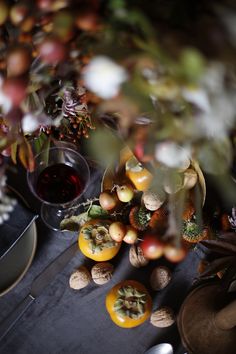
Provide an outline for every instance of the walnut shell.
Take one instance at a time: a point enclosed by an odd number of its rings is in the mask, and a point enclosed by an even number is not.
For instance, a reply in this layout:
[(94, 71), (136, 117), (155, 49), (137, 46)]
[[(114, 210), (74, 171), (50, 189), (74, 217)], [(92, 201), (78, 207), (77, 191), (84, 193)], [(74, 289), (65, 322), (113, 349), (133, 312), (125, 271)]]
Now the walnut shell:
[(140, 246), (134, 244), (130, 247), (129, 254), (129, 258), (130, 262), (134, 267), (139, 268), (145, 266), (149, 263), (149, 261), (144, 255), (142, 250)]
[(175, 318), (174, 313), (172, 309), (168, 307), (163, 307), (159, 309), (152, 313), (150, 320), (151, 324), (156, 327), (163, 328), (171, 326), (175, 321)]
[(166, 267), (164, 266), (159, 266), (155, 268), (154, 268), (151, 274), (150, 279), (150, 283), (153, 290), (161, 290), (165, 288), (169, 283), (172, 277), (171, 271)]
[(91, 280), (91, 276), (89, 272), (85, 266), (80, 266), (79, 268), (74, 271), (71, 275), (69, 280), (69, 284), (72, 289), (79, 290), (85, 287), (89, 284)]
[(102, 285), (108, 282), (112, 277), (114, 270), (114, 268), (112, 264), (108, 262), (101, 262), (94, 265), (91, 270), (92, 278), (95, 283), (99, 285)]
[(160, 208), (165, 201), (166, 199), (166, 195), (164, 191), (162, 190), (155, 192), (148, 190), (150, 191), (146, 191), (143, 193), (142, 200), (147, 210), (154, 211)]

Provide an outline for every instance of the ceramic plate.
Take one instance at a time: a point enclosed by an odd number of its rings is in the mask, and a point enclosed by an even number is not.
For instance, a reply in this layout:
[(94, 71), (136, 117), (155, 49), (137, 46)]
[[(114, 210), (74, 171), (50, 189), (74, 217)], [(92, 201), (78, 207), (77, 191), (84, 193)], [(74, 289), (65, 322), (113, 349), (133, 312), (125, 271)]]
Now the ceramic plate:
[[(0, 296), (2, 296), (8, 292), (16, 286), (24, 276), (28, 270), (31, 264), (35, 254), (37, 242), (37, 232), (35, 220), (17, 243), (0, 261)], [(27, 205), (23, 197), (16, 191), (10, 187), (11, 190)]]

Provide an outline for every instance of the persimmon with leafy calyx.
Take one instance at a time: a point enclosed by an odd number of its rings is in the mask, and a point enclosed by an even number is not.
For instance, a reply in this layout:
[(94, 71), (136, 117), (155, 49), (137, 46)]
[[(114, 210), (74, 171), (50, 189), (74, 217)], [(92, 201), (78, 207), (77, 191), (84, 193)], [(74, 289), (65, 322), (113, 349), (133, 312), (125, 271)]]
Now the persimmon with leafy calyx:
[(141, 231), (145, 230), (148, 226), (149, 221), (151, 218), (151, 212), (146, 209), (145, 207), (141, 206), (133, 206), (135, 207), (131, 208), (129, 215), (129, 219), (131, 226), (132, 226), (136, 229)]
[(114, 241), (111, 237), (109, 233), (109, 227), (112, 221), (107, 220), (93, 219), (84, 224), (80, 231), (79, 235), (78, 240), (79, 247), (82, 253), (87, 257), (96, 261), (105, 261), (109, 260), (115, 256), (118, 252), (121, 246), (121, 243)]
[(155, 211), (154, 211), (149, 222), (149, 227), (154, 230), (163, 230), (167, 228), (168, 224), (168, 211), (166, 207), (165, 206), (161, 206), (160, 208)]
[(117, 325), (124, 328), (130, 328), (135, 327), (140, 325), (144, 322), (150, 317), (152, 309), (152, 300), (146, 288), (139, 282), (132, 280), (126, 280), (121, 282), (112, 288), (108, 293), (106, 297), (106, 308), (110, 316), (112, 321)]
[(207, 226), (202, 227), (194, 220), (186, 220), (188, 221), (184, 221), (183, 226), (182, 236), (184, 240), (190, 243), (192, 243), (194, 244), (199, 242), (210, 237), (210, 231), (209, 227), (205, 227)]

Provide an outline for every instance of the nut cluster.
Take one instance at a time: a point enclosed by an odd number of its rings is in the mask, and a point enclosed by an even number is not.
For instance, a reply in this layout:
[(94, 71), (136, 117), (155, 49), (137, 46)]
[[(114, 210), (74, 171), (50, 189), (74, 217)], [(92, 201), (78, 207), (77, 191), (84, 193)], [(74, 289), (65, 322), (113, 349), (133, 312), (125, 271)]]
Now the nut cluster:
[(81, 266), (77, 269), (74, 270), (69, 279), (69, 284), (71, 289), (78, 290), (82, 289), (85, 287), (93, 280), (96, 284), (101, 285), (105, 284), (106, 283), (111, 280), (114, 270), (114, 268), (112, 264), (107, 262), (99, 262), (94, 265), (91, 270), (91, 274), (89, 271), (85, 266)]

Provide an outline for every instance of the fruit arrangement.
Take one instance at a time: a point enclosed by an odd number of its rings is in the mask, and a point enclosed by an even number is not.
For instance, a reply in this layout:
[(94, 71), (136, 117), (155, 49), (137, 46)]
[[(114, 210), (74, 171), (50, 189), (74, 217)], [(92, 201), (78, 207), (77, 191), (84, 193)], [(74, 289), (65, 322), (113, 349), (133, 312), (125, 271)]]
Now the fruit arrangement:
[[(196, 218), (196, 208), (194, 204), (195, 192), (195, 186), (201, 190), (201, 208), (205, 199), (205, 183), (199, 167), (193, 162), (187, 161), (180, 171), (174, 171), (173, 177), (168, 180), (165, 168), (161, 166), (155, 169), (159, 172), (154, 174), (135, 157), (130, 149), (126, 147), (120, 153), (120, 160), (117, 168), (109, 167), (105, 172), (102, 182), (100, 195), (88, 205), (88, 210), (78, 216), (74, 216), (63, 221), (62, 229), (68, 229), (71, 222), (75, 224), (75, 230), (81, 227), (78, 239), (79, 248), (85, 256), (97, 261), (106, 261), (114, 257), (120, 249), (122, 242), (137, 247), (132, 249), (132, 262), (138, 266), (142, 266), (143, 260), (154, 260), (164, 256), (168, 261), (176, 263), (182, 261), (186, 256), (190, 247), (200, 241), (210, 237), (210, 229), (207, 224), (201, 225)], [(180, 226), (179, 235), (175, 234), (171, 230), (174, 214), (180, 213)], [(179, 179), (182, 184), (179, 190)], [(171, 202), (174, 210), (170, 208)], [(135, 254), (138, 249), (139, 255)], [(177, 179), (173, 178), (177, 175)]]
[[(205, 187), (204, 180), (194, 163), (186, 164), (187, 170), (177, 171), (183, 182), (180, 191), (172, 186), (168, 188), (166, 180), (157, 188), (153, 182), (161, 176), (163, 172), (160, 166), (160, 175), (154, 175), (132, 155), (121, 159), (117, 170), (107, 169), (103, 177), (101, 192), (98, 197), (85, 203), (86, 211), (78, 215), (74, 215), (66, 220), (62, 224), (63, 229), (79, 230), (78, 243), (81, 252), (87, 257), (97, 262), (92, 273), (92, 278), (98, 285), (105, 284), (111, 279), (113, 271), (113, 265), (107, 262), (117, 255), (122, 244), (129, 248), (129, 261), (134, 268), (146, 267), (148, 263), (164, 257), (168, 262), (177, 263), (185, 259), (190, 249), (200, 241), (212, 239), (212, 226), (204, 219), (198, 220), (196, 207), (194, 201), (195, 186), (201, 187), (201, 208), (205, 199)], [(159, 327), (171, 326), (175, 320), (174, 312), (168, 308), (158, 308), (152, 314), (152, 303), (150, 295), (144, 286), (138, 282), (131, 280), (125, 280), (111, 288), (106, 297), (106, 308), (112, 321), (120, 327), (129, 328), (140, 325), (149, 318), (152, 325)], [(150, 288), (154, 291), (160, 291), (168, 285), (172, 278), (171, 270), (166, 266), (158, 265), (150, 272), (149, 279)], [(79, 284), (75, 283), (74, 289), (78, 289), (88, 285), (91, 280), (90, 274), (80, 275), (77, 270), (73, 276), (79, 280)], [(170, 233), (173, 221), (171, 217), (173, 212), (179, 215), (181, 221), (179, 235)], [(219, 218), (223, 230), (228, 228), (232, 220), (222, 213)], [(133, 174), (127, 173), (129, 169), (134, 169)], [(134, 163), (135, 159), (138, 165), (137, 169)], [(186, 180), (185, 175), (189, 177), (188, 184)], [(134, 178), (136, 172), (139, 175)], [(181, 199), (184, 194), (185, 200)]]

